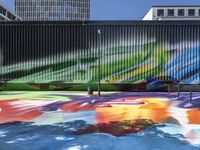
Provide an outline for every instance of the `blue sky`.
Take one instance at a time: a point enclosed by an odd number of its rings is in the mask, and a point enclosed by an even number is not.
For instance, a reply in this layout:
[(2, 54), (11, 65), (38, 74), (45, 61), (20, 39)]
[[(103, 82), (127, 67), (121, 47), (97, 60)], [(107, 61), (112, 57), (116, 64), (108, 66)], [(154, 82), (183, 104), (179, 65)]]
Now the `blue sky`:
[[(200, 0), (91, 0), (91, 19), (94, 20), (130, 20), (141, 19), (152, 5), (200, 5)], [(15, 0), (0, 0), (2, 2), (8, 6), (13, 8), (13, 1)]]

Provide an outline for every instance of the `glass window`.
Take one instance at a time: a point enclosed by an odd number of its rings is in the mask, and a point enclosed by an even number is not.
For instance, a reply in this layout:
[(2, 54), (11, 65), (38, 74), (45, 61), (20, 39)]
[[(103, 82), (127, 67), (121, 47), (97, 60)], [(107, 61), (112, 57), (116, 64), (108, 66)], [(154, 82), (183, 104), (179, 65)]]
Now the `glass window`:
[(168, 16), (174, 16), (174, 9), (168, 9)]
[(200, 16), (200, 8), (198, 11), (198, 15)]
[(162, 9), (158, 9), (157, 12), (157, 16), (164, 16), (164, 10)]
[(178, 16), (185, 16), (185, 10), (183, 9), (179, 9), (178, 12)]
[(195, 9), (189, 9), (188, 12), (188, 16), (195, 16)]

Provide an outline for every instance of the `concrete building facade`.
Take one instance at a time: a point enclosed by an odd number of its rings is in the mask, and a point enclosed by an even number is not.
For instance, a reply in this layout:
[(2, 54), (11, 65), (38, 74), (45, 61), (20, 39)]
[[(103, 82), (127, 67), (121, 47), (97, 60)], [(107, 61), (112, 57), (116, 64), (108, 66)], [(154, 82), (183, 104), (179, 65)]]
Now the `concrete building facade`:
[(152, 6), (152, 7), (147, 13), (144, 17), (143, 20), (200, 20), (200, 6)]
[(15, 0), (15, 10), (16, 14), (22, 18), (24, 20), (30, 21), (35, 20), (52, 20), (50, 21), (56, 20), (54, 21), (60, 20), (79, 21), (90, 20), (90, 0)]

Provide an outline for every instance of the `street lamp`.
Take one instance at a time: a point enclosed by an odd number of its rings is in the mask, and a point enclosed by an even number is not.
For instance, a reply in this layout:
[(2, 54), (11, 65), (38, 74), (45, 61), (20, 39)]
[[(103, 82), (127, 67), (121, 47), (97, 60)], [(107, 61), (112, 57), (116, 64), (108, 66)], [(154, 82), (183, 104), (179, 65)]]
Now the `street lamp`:
[(98, 53), (99, 57), (98, 62), (98, 95), (100, 98), (101, 94), (101, 69), (100, 64), (101, 66), (101, 59), (100, 61), (101, 57), (101, 46), (100, 48), (101, 40), (101, 29), (98, 29), (98, 33), (97, 31), (98, 35)]

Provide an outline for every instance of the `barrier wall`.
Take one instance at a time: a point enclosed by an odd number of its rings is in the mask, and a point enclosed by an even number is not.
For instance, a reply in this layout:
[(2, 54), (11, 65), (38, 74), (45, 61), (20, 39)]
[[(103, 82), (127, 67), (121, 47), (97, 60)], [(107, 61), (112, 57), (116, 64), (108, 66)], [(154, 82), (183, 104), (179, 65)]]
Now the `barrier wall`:
[[(6, 80), (10, 89), (15, 89), (20, 87), (26, 89), (76, 89), (76, 86), (96, 85), (98, 78), (98, 67), (100, 67), (100, 76), (102, 84), (109, 90), (114, 90), (118, 89), (117, 85), (120, 85), (121, 89), (125, 88), (129, 85), (135, 85), (140, 86), (147, 83), (149, 79), (156, 77), (166, 80), (170, 79), (178, 81), (181, 84), (199, 84), (200, 80), (200, 42), (199, 38), (200, 34), (200, 22), (196, 21), (187, 22), (185, 21), (161, 21), (157, 22), (151, 21), (93, 21), (89, 22), (32, 22), (0, 23), (0, 81)], [(102, 32), (98, 35), (98, 29)]]

